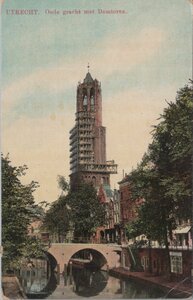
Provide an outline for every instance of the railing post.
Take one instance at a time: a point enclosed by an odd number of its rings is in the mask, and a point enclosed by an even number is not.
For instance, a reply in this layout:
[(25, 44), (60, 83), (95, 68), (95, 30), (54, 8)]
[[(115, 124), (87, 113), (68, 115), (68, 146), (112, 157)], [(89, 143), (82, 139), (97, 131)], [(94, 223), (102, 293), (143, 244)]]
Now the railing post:
[(109, 273), (109, 265), (107, 263), (107, 273)]
[(67, 275), (67, 266), (68, 265), (64, 264), (64, 275)]
[(70, 276), (72, 276), (72, 262), (68, 263), (70, 264)]
[(70, 282), (70, 286), (73, 282), (72, 271), (72, 264), (71, 260), (69, 264), (70, 270), (70, 275), (69, 273), (70, 277), (69, 275)]
[(57, 273), (60, 274), (60, 266), (61, 265), (57, 264)]
[(64, 284), (66, 287), (67, 283), (67, 266), (68, 265), (64, 264)]
[(125, 255), (123, 251), (123, 250), (122, 248), (121, 255), (121, 265), (124, 269), (125, 265)]

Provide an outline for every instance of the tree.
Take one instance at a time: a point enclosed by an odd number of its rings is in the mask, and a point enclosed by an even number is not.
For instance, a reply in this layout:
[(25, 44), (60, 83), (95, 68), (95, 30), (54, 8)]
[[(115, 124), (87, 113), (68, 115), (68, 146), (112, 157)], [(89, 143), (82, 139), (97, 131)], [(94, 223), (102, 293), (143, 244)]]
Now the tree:
[(101, 205), (97, 196), (97, 192), (93, 186), (89, 184), (84, 184), (80, 185), (78, 191), (71, 191), (68, 184), (63, 176), (58, 176), (58, 185), (62, 190), (61, 194), (57, 200), (53, 203), (51, 205), (44, 218), (43, 227), (47, 229), (51, 234), (56, 235), (58, 242), (61, 242), (63, 238), (65, 238), (68, 232), (73, 229), (75, 238), (89, 238), (91, 234), (95, 232), (96, 228), (103, 225), (105, 221), (105, 208)]
[(58, 199), (51, 204), (50, 207), (46, 213), (44, 219), (43, 224), (43, 228), (46, 228), (52, 235), (56, 235), (57, 237), (58, 242), (61, 242), (68, 232), (70, 228), (70, 210), (68, 205), (67, 204), (66, 194), (69, 190), (69, 186), (65, 178), (64, 177), (59, 175), (58, 178), (58, 186), (59, 186), (61, 190), (61, 194)]
[(140, 207), (139, 206), (138, 212), (137, 231), (143, 230), (140, 234), (144, 233), (148, 239), (153, 240), (157, 240), (161, 243), (166, 243), (166, 239), (167, 225), (171, 230), (175, 227), (173, 223), (173, 218), (170, 214), (171, 208), (171, 203), (163, 200), (165, 200), (163, 191), (160, 186), (160, 178), (158, 173), (154, 165), (149, 165), (149, 159), (147, 155), (145, 155), (140, 165), (138, 165), (137, 169), (132, 171), (130, 175), (130, 181), (131, 195), (133, 200), (140, 199), (146, 199)]
[(27, 236), (25, 246), (22, 253), (23, 257), (27, 260), (29, 260), (33, 258), (42, 258), (46, 259), (46, 255), (45, 255), (43, 242), (41, 240), (34, 237)]
[(80, 238), (89, 238), (95, 231), (97, 227), (104, 225), (105, 221), (105, 209), (103, 205), (99, 201), (96, 190), (91, 184), (82, 184), (77, 191), (70, 191), (67, 197), (67, 202), (71, 209), (71, 215), (72, 221), (74, 228), (74, 236)]
[(60, 196), (51, 206), (47, 212), (46, 213), (43, 223), (43, 227), (47, 229), (52, 235), (57, 235), (57, 239), (60, 243), (64, 237), (65, 239), (66, 234), (67, 234), (70, 227), (70, 211), (67, 205), (65, 196)]
[(20, 180), (20, 177), (24, 175), (27, 169), (27, 165), (16, 167), (12, 167), (8, 156), (4, 158), (2, 154), (1, 158), (2, 176), (2, 234), (3, 256), (3, 268), (12, 268), (18, 265), (21, 257), (24, 255), (26, 245), (29, 240), (28, 235), (28, 226), (30, 223), (30, 219), (34, 216), (33, 209), (35, 206), (33, 195), (33, 193), (37, 187), (37, 182), (33, 181), (27, 185), (23, 185)]
[(191, 86), (186, 86), (177, 92), (176, 102), (174, 103), (170, 102), (161, 117), (161, 121), (155, 128), (153, 134), (153, 142), (149, 148), (149, 155), (152, 162), (157, 168), (160, 178), (160, 185), (164, 192), (165, 198), (168, 202), (173, 202), (173, 213), (176, 219), (185, 220), (192, 218), (192, 153), (193, 133), (192, 129), (193, 117), (193, 90)]
[(192, 195), (191, 191), (192, 179), (192, 153), (193, 131), (192, 133), (193, 92), (192, 87), (186, 86), (177, 93), (176, 103), (168, 103), (168, 107), (164, 111), (160, 118), (159, 124), (155, 126), (152, 133), (153, 140), (148, 149), (141, 162), (136, 169), (132, 171), (130, 175), (131, 187), (131, 192), (133, 199), (142, 198), (146, 200), (139, 210), (139, 219), (143, 228), (143, 233), (147, 235), (149, 239), (157, 240), (166, 246), (168, 262), (169, 267), (169, 258), (168, 237), (172, 238), (172, 230), (176, 228), (179, 220), (183, 221), (191, 218), (192, 210)]
[(63, 194), (68, 192), (69, 190), (69, 185), (64, 176), (58, 175), (58, 185), (59, 187), (62, 191), (61, 195), (63, 195)]

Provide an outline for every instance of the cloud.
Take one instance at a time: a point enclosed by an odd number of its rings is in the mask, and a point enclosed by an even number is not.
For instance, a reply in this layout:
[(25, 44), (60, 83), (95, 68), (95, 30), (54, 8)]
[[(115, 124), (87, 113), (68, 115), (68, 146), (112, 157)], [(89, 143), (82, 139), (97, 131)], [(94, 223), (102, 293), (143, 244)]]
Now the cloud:
[(115, 34), (115, 33), (105, 40), (101, 48), (102, 52), (101, 57), (100, 56), (95, 59), (95, 64), (100, 66), (99, 70), (103, 74), (108, 75), (114, 72), (119, 72), (117, 73), (126, 72), (136, 66), (148, 61), (155, 54), (159, 51), (160, 47), (166, 38), (165, 34), (162, 30), (154, 28), (145, 28), (136, 35), (131, 37), (127, 31), (121, 31)]
[[(64, 175), (68, 180), (69, 170), (69, 131), (74, 124), (74, 112), (68, 104), (64, 113), (59, 115), (52, 113), (48, 117), (36, 119), (31, 119), (26, 117), (22, 117), (9, 127), (2, 129), (2, 149), (5, 156), (10, 151), (10, 159), (14, 165), (20, 165), (27, 164), (29, 168), (24, 182), (26, 183), (33, 179), (40, 183), (40, 187), (35, 194), (37, 202), (44, 200), (51, 202), (55, 200), (60, 192), (57, 187), (57, 175)], [(121, 179), (122, 169), (128, 172), (140, 161), (151, 139), (150, 132), (157, 119), (165, 106), (166, 106), (165, 99), (172, 100), (175, 94), (175, 86), (167, 90), (155, 90), (150, 93), (149, 92), (134, 90), (128, 90), (124, 92), (119, 92), (103, 100), (103, 124), (107, 129), (107, 160), (114, 159), (118, 166), (119, 174), (111, 176), (112, 188)]]
[(74, 83), (73, 79), (75, 71), (72, 67), (71, 69), (68, 61), (64, 66), (45, 69), (41, 69), (29, 75), (19, 79), (15, 81), (6, 88), (5, 89), (2, 94), (3, 102), (3, 112), (7, 113), (22, 99), (26, 96), (26, 98), (30, 94), (35, 90), (39, 99), (38, 92), (45, 91), (49, 94), (49, 93), (54, 94), (60, 93), (65, 90), (70, 88)]
[(122, 176), (122, 169), (129, 173), (132, 169), (132, 167), (136, 167), (141, 160), (151, 140), (151, 132), (153, 128), (152, 126), (158, 124), (158, 119), (163, 110), (167, 105), (165, 99), (172, 101), (175, 99), (176, 89), (175, 85), (170, 87), (170, 88), (162, 90), (160, 89), (156, 89), (152, 91), (130, 90), (118, 93), (103, 101), (103, 123), (107, 128), (107, 159), (109, 160), (114, 159), (118, 166), (119, 175), (112, 175), (111, 180), (112, 186), (117, 186), (117, 182), (121, 180)]
[[(2, 149), (5, 156), (8, 151), (13, 165), (19, 165), (28, 164), (29, 170), (23, 181), (37, 180), (40, 184), (40, 188), (35, 192), (36, 201), (46, 200), (51, 202), (56, 199), (59, 193), (56, 180), (58, 174), (65, 175), (68, 179), (69, 171), (69, 131), (74, 123), (74, 112), (71, 103), (75, 105), (76, 99), (63, 99), (65, 108), (60, 114), (56, 114), (52, 106), (50, 106), (52, 110), (42, 117), (38, 113), (35, 119), (20, 111), (20, 117), (8, 123), (4, 122), (18, 106), (22, 104), (23, 99), (29, 100), (29, 94), (36, 104), (38, 99), (46, 99), (46, 95), (53, 95), (53, 101), (62, 97), (68, 89), (72, 89), (75, 96), (76, 82), (81, 79), (85, 71), (85, 67), (89, 60), (94, 74), (103, 81), (113, 74), (127, 73), (141, 64), (147, 62), (156, 55), (166, 38), (164, 33), (159, 29), (145, 28), (137, 35), (131, 36), (125, 31), (114, 32), (100, 43), (97, 47), (93, 46), (78, 57), (65, 58), (55, 61), (53, 67), (41, 68), (28, 75), (14, 81), (3, 90), (3, 103), (2, 107), (3, 113), (2, 144)], [(119, 174), (112, 177), (112, 184), (116, 183), (120, 178), (121, 169), (130, 169), (142, 156), (150, 139), (149, 131), (151, 130), (151, 125), (161, 111), (163, 104), (161, 91), (147, 92), (128, 90), (123, 93), (117, 89), (117, 93), (108, 93), (109, 98), (103, 100), (103, 108), (104, 124), (107, 128), (107, 159), (114, 159), (119, 166)], [(31, 105), (31, 109), (35, 109), (35, 105)], [(167, 96), (164, 90), (164, 97)]]
[(57, 186), (57, 174), (66, 175), (68, 180), (69, 168), (69, 138), (68, 131), (73, 126), (74, 112), (70, 114), (65, 114), (59, 117), (53, 114), (52, 114), (47, 118), (34, 120), (25, 117), (17, 120), (13, 126), (2, 130), (2, 151), (5, 156), (9, 151), (12, 164), (17, 166), (25, 164), (29, 167), (27, 174), (23, 179), (23, 183), (28, 183), (32, 180), (38, 181), (41, 187), (36, 191), (35, 196), (37, 201), (45, 200), (48, 201), (55, 201), (59, 193)]
[(54, 66), (45, 68), (39, 69), (28, 75), (16, 80), (3, 89), (2, 95), (3, 103), (2, 108), (4, 114), (8, 114), (20, 101), (34, 91), (37, 93), (37, 97), (41, 99), (41, 93), (46, 91), (49, 94), (55, 94), (63, 92), (67, 89), (74, 88), (76, 83), (82, 76), (85, 66), (88, 61), (92, 62), (92, 68), (97, 77), (103, 76), (103, 79), (115, 72), (120, 73), (126, 73), (136, 66), (147, 61), (158, 52), (165, 39), (165, 35), (162, 30), (153, 28), (146, 28), (139, 32), (139, 34), (131, 37), (125, 30), (119, 32), (113, 33), (102, 41), (98, 47), (98, 52), (93, 57), (94, 48), (89, 49), (83, 54), (76, 58), (72, 57), (68, 60), (65, 56), (62, 60), (57, 61)]

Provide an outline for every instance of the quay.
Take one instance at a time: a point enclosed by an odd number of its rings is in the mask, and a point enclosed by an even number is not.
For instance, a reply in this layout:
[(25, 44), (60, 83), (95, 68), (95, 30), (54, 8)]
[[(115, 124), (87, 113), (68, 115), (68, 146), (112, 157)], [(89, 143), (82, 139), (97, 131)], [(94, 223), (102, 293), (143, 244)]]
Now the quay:
[(3, 296), (3, 300), (12, 299), (27, 299), (27, 298), (23, 290), (17, 277), (15, 276), (2, 276), (2, 284)]
[(109, 274), (114, 276), (116, 277), (120, 277), (129, 278), (135, 280), (139, 282), (153, 285), (161, 288), (165, 290), (166, 291), (166, 295), (171, 293), (174, 294), (175, 292), (175, 296), (182, 296), (182, 295), (186, 298), (188, 298), (192, 299), (192, 292), (193, 292), (192, 288), (192, 284), (191, 280), (185, 282), (184, 280), (180, 280), (179, 282), (170, 280), (164, 276), (156, 276), (152, 274), (145, 272), (132, 272), (122, 267), (117, 267), (119, 268), (114, 268), (110, 270)]

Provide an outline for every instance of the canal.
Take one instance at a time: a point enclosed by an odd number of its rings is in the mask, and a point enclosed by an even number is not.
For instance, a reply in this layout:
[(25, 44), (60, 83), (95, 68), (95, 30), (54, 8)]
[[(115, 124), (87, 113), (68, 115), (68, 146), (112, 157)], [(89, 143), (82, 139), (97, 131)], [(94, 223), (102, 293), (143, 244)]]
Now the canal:
[(28, 298), (33, 299), (66, 299), (87, 298), (91, 297), (101, 299), (139, 299), (162, 298), (166, 294), (161, 289), (145, 285), (129, 279), (125, 280), (117, 278), (111, 276), (105, 271), (74, 267), (65, 274), (58, 274), (49, 268), (46, 261), (40, 261), (39, 262), (30, 267), (20, 270), (20, 281), (25, 292)]

